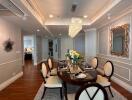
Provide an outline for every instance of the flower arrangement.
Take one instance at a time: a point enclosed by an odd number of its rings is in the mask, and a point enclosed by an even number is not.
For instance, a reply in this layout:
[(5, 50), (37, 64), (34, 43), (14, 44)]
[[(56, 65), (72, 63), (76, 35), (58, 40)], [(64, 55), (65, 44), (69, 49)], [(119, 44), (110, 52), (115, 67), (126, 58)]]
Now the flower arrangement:
[(67, 57), (71, 60), (72, 64), (74, 64), (78, 63), (78, 62), (82, 57), (78, 52), (74, 50), (70, 50), (68, 49), (66, 54), (64, 55)]

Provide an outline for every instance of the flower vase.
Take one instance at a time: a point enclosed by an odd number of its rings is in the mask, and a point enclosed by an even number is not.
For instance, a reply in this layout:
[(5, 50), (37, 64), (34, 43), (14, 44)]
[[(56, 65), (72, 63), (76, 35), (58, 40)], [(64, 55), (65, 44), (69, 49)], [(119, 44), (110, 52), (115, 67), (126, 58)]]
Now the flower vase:
[(77, 63), (74, 63), (73, 65), (73, 69), (77, 71), (78, 70), (78, 66)]

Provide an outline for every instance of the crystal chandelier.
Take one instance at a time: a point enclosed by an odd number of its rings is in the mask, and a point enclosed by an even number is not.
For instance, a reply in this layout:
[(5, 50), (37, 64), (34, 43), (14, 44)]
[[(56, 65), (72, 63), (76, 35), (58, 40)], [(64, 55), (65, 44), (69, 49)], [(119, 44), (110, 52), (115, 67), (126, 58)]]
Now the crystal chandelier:
[(69, 26), (69, 35), (72, 39), (73, 38), (80, 32), (81, 29), (82, 31), (82, 19), (80, 18), (73, 18), (72, 17), (71, 22)]

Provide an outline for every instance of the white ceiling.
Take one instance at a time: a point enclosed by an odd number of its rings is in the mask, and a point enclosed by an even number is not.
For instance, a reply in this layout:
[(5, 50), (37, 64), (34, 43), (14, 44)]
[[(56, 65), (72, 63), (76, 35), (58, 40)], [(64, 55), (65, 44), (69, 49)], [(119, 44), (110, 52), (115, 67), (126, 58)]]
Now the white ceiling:
[[(39, 8), (45, 17), (46, 19), (46, 24), (47, 24), (51, 23), (50, 24), (54, 25), (54, 21), (56, 25), (58, 23), (63, 24), (64, 20), (66, 22), (70, 20), (72, 16), (73, 17), (79, 17), (83, 18), (84, 15), (88, 15), (88, 17), (85, 21), (86, 23), (95, 16), (97, 12), (101, 12), (99, 11), (103, 9), (102, 8), (108, 3), (112, 1), (110, 0), (101, 0), (101, 4), (99, 0), (55, 0), (55, 2), (52, 1), (54, 0), (35, 0), (38, 2), (36, 2), (39, 7)], [(76, 10), (75, 12), (71, 12), (72, 4), (76, 4), (77, 6)], [(52, 19), (48, 18), (49, 13), (54, 15), (54, 18)]]
[[(50, 32), (47, 31), (37, 20), (25, 6), (20, 2), (22, 0), (11, 0), (14, 1), (17, 6), (27, 15), (27, 20), (22, 20), (22, 18), (15, 16), (1, 16), (4, 18), (15, 23), (21, 27), (22, 29), (28, 33), (36, 33), (37, 28), (38, 29), (42, 30), (37, 34), (41, 35), (45, 34), (50, 36), (52, 33), (55, 37), (59, 36), (60, 32), (63, 35), (68, 34), (68, 25), (70, 21), (71, 17), (78, 17), (83, 19), (84, 25), (87, 25), (83, 28), (90, 28), (97, 27), (102, 23), (108, 20), (107, 18), (107, 14), (110, 13), (111, 13), (112, 18), (116, 17), (119, 14), (126, 8), (132, 5), (132, 0), (29, 0), (31, 1), (35, 1), (36, 6), (39, 11), (44, 18), (45, 18), (44, 23)], [(77, 7), (75, 12), (71, 12), (72, 4), (76, 4), (77, 6)], [(50, 17), (49, 19), (49, 14), (53, 14), (55, 16), (51, 19)], [(83, 15), (87, 15), (89, 17), (85, 19), (84, 20)]]

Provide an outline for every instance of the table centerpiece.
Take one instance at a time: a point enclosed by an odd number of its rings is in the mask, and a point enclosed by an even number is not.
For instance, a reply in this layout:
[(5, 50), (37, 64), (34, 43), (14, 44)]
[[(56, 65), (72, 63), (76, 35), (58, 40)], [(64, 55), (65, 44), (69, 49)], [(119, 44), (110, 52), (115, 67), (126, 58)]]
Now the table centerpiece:
[(71, 63), (69, 64), (75, 65), (79, 64), (79, 61), (83, 58), (80, 53), (74, 50), (70, 50), (68, 49), (66, 54), (65, 55), (67, 61)]

